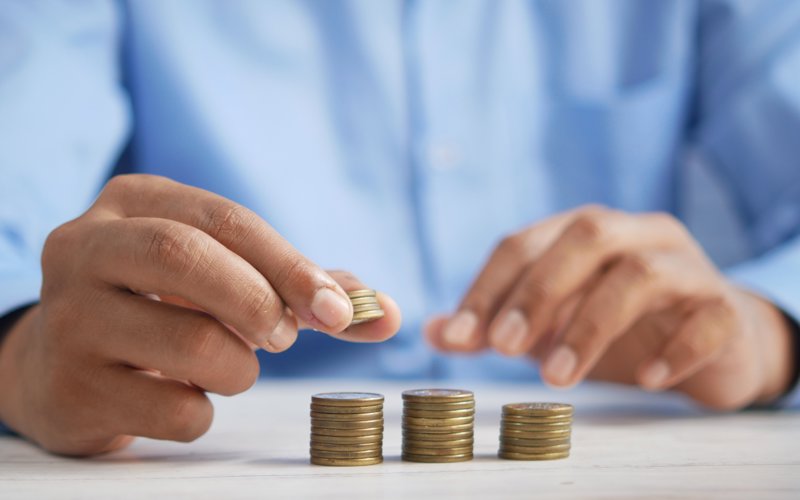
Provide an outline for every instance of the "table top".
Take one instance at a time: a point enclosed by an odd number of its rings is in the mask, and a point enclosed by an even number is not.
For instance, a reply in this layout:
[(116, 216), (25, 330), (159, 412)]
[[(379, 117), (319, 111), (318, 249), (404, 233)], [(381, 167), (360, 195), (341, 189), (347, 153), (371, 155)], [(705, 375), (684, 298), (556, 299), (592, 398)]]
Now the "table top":
[[(475, 460), (444, 465), (401, 462), (401, 390), (442, 385), (422, 382), (391, 383), (376, 381), (263, 380), (248, 393), (231, 398), (214, 397), (216, 419), (209, 433), (194, 443), (186, 444), (140, 439), (124, 451), (90, 459), (71, 459), (52, 456), (17, 438), (0, 436), (0, 498), (162, 498), (324, 498), (328, 499), (379, 498), (609, 498), (800, 498), (800, 413), (791, 411), (718, 414), (698, 410), (678, 396), (645, 394), (637, 390), (603, 385), (585, 385), (571, 391), (554, 391), (538, 385), (473, 383), (445, 384), (475, 391), (477, 408), (475, 431)], [(326, 391), (376, 391), (386, 395), (385, 412), (384, 464), (363, 467), (323, 467), (308, 464), (310, 395)], [(496, 457), (501, 405), (521, 401), (557, 401), (575, 404), (571, 457), (563, 461), (531, 462), (501, 460)]]

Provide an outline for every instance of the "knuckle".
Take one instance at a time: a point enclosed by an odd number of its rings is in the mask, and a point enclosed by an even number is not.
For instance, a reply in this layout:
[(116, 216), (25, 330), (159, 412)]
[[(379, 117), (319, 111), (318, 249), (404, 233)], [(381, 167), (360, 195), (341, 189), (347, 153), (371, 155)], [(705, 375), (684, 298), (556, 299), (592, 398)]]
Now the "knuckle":
[(492, 293), (482, 288), (476, 288), (469, 292), (463, 303), (463, 307), (473, 312), (479, 316), (484, 316), (489, 314), (494, 305), (496, 298)]
[(717, 299), (707, 302), (704, 306), (708, 314), (720, 324), (728, 324), (729, 321), (738, 315), (738, 309), (728, 300), (724, 298)]
[(520, 285), (520, 291), (523, 297), (526, 305), (540, 306), (551, 302), (557, 298), (557, 292), (551, 283), (544, 279), (536, 275), (530, 275), (524, 279)]
[(504, 237), (498, 244), (493, 254), (503, 258), (518, 259), (522, 258), (526, 252), (526, 243), (523, 233), (517, 233)]
[(121, 174), (110, 178), (106, 183), (100, 194), (101, 199), (123, 200), (132, 193), (139, 191), (160, 182), (164, 182), (165, 178), (157, 176), (145, 174)]
[(103, 194), (111, 195), (113, 196), (119, 193), (124, 193), (133, 189), (137, 182), (138, 178), (138, 174), (124, 174), (111, 177), (107, 182), (103, 190)]
[(650, 281), (656, 277), (657, 273), (653, 259), (649, 256), (638, 253), (627, 254), (621, 258), (619, 266), (624, 276), (627, 281), (642, 282)]
[(205, 320), (196, 326), (195, 329), (186, 336), (184, 350), (187, 359), (193, 362), (209, 362), (217, 357), (224, 347), (223, 342), (226, 339), (221, 334), (220, 327), (214, 324), (214, 320)]
[(241, 304), (241, 308), (244, 320), (249, 324), (262, 331), (270, 331), (275, 328), (283, 313), (284, 304), (277, 294), (275, 293), (266, 286), (260, 285), (253, 285), (243, 294), (243, 298)]
[(613, 211), (612, 209), (605, 205), (598, 203), (591, 203), (581, 206), (578, 210), (578, 214), (589, 214), (598, 216), (607, 214)]
[(43, 272), (47, 273), (62, 260), (62, 256), (70, 254), (69, 249), (73, 247), (74, 243), (74, 238), (73, 223), (69, 222), (56, 228), (50, 232), (45, 241), (42, 252), (41, 260)]
[(225, 389), (219, 392), (219, 394), (227, 396), (243, 393), (252, 387), (257, 381), (260, 375), (260, 367), (256, 355), (248, 349), (247, 355), (238, 359), (235, 365), (236, 369), (231, 371), (232, 376), (225, 385)]
[(680, 355), (684, 362), (687, 360), (696, 360), (705, 357), (712, 349), (711, 341), (709, 343), (709, 336), (697, 332), (693, 334), (684, 336), (679, 342), (677, 351), (681, 353)]
[(204, 225), (207, 233), (215, 239), (234, 245), (245, 241), (256, 225), (257, 216), (249, 210), (242, 206), (226, 200), (217, 204), (209, 211)]
[(581, 212), (572, 222), (567, 230), (567, 235), (581, 244), (590, 245), (596, 244), (604, 240), (607, 232), (606, 213), (598, 210), (587, 210)]
[(571, 340), (574, 346), (578, 347), (577, 351), (590, 349), (601, 343), (604, 333), (604, 327), (602, 322), (599, 318), (592, 316), (588, 316), (580, 319)]
[(171, 434), (174, 440), (182, 442), (189, 442), (195, 440), (207, 432), (213, 419), (213, 408), (209, 400), (203, 395), (195, 391), (193, 391), (177, 399), (172, 409), (168, 413), (167, 417), (171, 430)]
[(292, 288), (309, 289), (313, 287), (313, 281), (311, 277), (313, 274), (313, 267), (301, 257), (294, 255), (288, 255), (282, 259), (283, 263), (278, 269), (272, 283), (276, 289), (281, 290), (288, 286)]
[(674, 215), (667, 212), (657, 212), (650, 214), (652, 222), (662, 228), (662, 230), (667, 232), (675, 237), (682, 238), (689, 236), (689, 232), (685, 225), (677, 218)]
[(113, 194), (122, 193), (127, 193), (133, 190), (137, 190), (143, 186), (161, 184), (171, 181), (164, 177), (156, 175), (136, 173), (129, 174), (121, 174), (111, 177), (107, 182), (102, 192), (109, 192)]
[(207, 253), (208, 247), (197, 235), (190, 231), (181, 230), (177, 225), (154, 228), (147, 236), (145, 256), (148, 261), (174, 277), (181, 277), (190, 273), (203, 263)]

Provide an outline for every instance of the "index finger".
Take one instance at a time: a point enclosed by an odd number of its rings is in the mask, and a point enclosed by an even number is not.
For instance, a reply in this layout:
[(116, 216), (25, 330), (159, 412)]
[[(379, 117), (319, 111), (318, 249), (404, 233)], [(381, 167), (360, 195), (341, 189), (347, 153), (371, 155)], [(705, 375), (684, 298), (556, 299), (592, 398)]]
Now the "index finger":
[(266, 278), (299, 320), (315, 329), (331, 333), (342, 332), (349, 324), (352, 317), (352, 308), (346, 294), (334, 279), (298, 251), (265, 221), (250, 210), (230, 200), (205, 190), (185, 185), (162, 177), (146, 175), (129, 175), (112, 178), (95, 205), (110, 210), (121, 216), (161, 218), (177, 221), (201, 230), (244, 259)]

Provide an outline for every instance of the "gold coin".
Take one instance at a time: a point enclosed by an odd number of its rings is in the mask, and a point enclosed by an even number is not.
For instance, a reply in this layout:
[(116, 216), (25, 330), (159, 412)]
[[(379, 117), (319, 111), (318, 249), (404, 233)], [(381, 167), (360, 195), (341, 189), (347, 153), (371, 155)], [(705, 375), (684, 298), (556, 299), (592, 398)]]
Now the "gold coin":
[(409, 400), (404, 400), (403, 405), (404, 409), (422, 410), (431, 411), (447, 411), (465, 409), (475, 410), (475, 405), (474, 400), (457, 402), (437, 403), (420, 402)]
[(353, 319), (359, 319), (370, 318), (379, 314), (382, 316), (386, 314), (380, 306), (371, 307), (362, 309), (357, 309), (353, 311)]
[(352, 458), (348, 459), (332, 458), (316, 457), (312, 456), (310, 459), (311, 463), (316, 465), (333, 466), (361, 466), (378, 464), (383, 462), (383, 458), (382, 456), (366, 458)]
[(349, 421), (351, 422), (368, 420), (383, 419), (384, 415), (382, 411), (377, 411), (366, 413), (350, 413), (344, 414), (328, 413), (316, 412), (312, 410), (310, 413), (311, 418), (316, 420), (335, 421)]
[(437, 456), (412, 454), (403, 452), (401, 458), (405, 461), (429, 463), (448, 463), (468, 461), (473, 459), (473, 453), (458, 455), (439, 455)]
[(363, 312), (369, 311), (378, 310), (382, 309), (381, 305), (377, 302), (375, 302), (368, 304), (363, 304), (357, 305), (353, 307), (354, 314), (357, 314)]
[(312, 428), (341, 429), (354, 429), (377, 428), (383, 428), (383, 421), (382, 417), (377, 419), (365, 420), (350, 420), (340, 421), (330, 420), (312, 419), (311, 424)]
[(547, 416), (564, 415), (568, 416), (573, 414), (573, 406), (568, 404), (558, 403), (537, 403), (519, 403), (507, 404), (502, 407), (503, 414), (529, 416)]
[(322, 443), (334, 445), (346, 446), (346, 447), (358, 445), (370, 445), (381, 446), (383, 439), (383, 433), (377, 433), (379, 434), (366, 435), (344, 436), (317, 434), (311, 434), (311, 442), (315, 444)]
[(353, 418), (357, 418), (362, 414), (377, 412), (383, 412), (383, 403), (381, 402), (377, 404), (366, 406), (333, 406), (321, 405), (314, 403), (310, 405), (312, 413), (313, 412), (328, 414), (344, 414), (353, 415)]
[(346, 292), (349, 298), (352, 299), (366, 297), (373, 297), (377, 295), (376, 291), (372, 289), (362, 289), (356, 290)]
[(499, 458), (513, 460), (550, 460), (561, 459), (569, 457), (569, 450), (564, 452), (544, 453), (535, 454), (523, 453), (501, 452), (497, 453)]
[(473, 423), (464, 424), (449, 426), (418, 426), (403, 423), (402, 429), (406, 431), (435, 434), (440, 433), (450, 433), (468, 431), (472, 431), (473, 427)]
[(320, 442), (315, 439), (310, 442), (310, 447), (314, 449), (329, 451), (357, 451), (378, 450), (382, 450), (382, 442), (376, 443), (366, 443), (348, 444), (332, 443)]
[(431, 433), (423, 431), (416, 431), (403, 429), (403, 438), (405, 439), (423, 441), (451, 441), (467, 439), (473, 439), (474, 435), (472, 429), (460, 432), (435, 433)]
[(438, 419), (443, 418), (451, 418), (468, 416), (472, 417), (475, 413), (474, 408), (461, 409), (455, 410), (436, 411), (428, 410), (423, 410), (404, 408), (403, 412), (403, 416), (422, 418), (434, 418)]
[(353, 311), (354, 315), (365, 312), (377, 310), (381, 310), (382, 308), (381, 303), (376, 302), (369, 304), (361, 304), (353, 306)]
[(502, 442), (500, 445), (500, 452), (507, 452), (528, 454), (547, 453), (569, 451), (570, 447), (569, 443), (565, 444), (545, 446), (543, 447), (518, 446)]
[(504, 428), (520, 430), (524, 430), (535, 431), (540, 430), (544, 431), (570, 429), (572, 424), (569, 422), (561, 422), (545, 424), (535, 424), (510, 421), (504, 419), (501, 424)]
[(417, 389), (415, 390), (407, 390), (402, 393), (403, 400), (424, 403), (442, 403), (455, 402), (474, 401), (474, 394), (470, 391), (454, 389)]
[(470, 447), (474, 445), (474, 438), (465, 439), (445, 441), (413, 440), (409, 439), (404, 439), (402, 444), (404, 448), (424, 448), (428, 449), (435, 448), (440, 448), (449, 449), (470, 446)]
[(369, 458), (382, 456), (382, 449), (377, 449), (358, 451), (342, 450), (332, 451), (317, 449), (312, 447), (310, 450), (310, 455), (314, 457), (347, 459), (358, 458)]
[(311, 431), (312, 435), (321, 435), (345, 437), (374, 436), (383, 436), (383, 426), (363, 429), (345, 429), (325, 428), (312, 426)]
[(354, 314), (353, 319), (351, 322), (351, 325), (356, 325), (380, 319), (384, 317), (386, 313), (382, 310), (377, 311), (370, 311), (362, 313)]
[(405, 446), (403, 448), (403, 453), (406, 453), (414, 455), (445, 456), (470, 454), (474, 451), (472, 446), (447, 449), (437, 448), (413, 448)]
[(472, 424), (474, 421), (474, 416), (443, 418), (423, 418), (404, 416), (403, 415), (402, 422), (410, 426), (426, 426), (437, 427), (444, 426), (448, 427), (465, 424)]
[(571, 425), (572, 421), (572, 417), (530, 417), (515, 415), (502, 415), (502, 421), (506, 422), (539, 425)]
[(383, 309), (380, 307), (369, 308), (371, 309), (357, 310), (353, 311), (353, 319), (359, 319), (377, 317), (379, 316), (382, 317), (384, 313)]
[(523, 439), (505, 436), (501, 436), (500, 441), (501, 445), (509, 444), (508, 445), (524, 447), (544, 447), (565, 445), (569, 445), (571, 441), (570, 437), (546, 439)]
[(509, 429), (501, 426), (501, 436), (506, 437), (513, 437), (523, 439), (541, 439), (564, 438), (569, 438), (571, 434), (569, 429), (554, 431), (553, 430), (547, 431), (541, 431), (537, 430), (533, 431), (528, 431)]
[(327, 406), (365, 406), (378, 404), (382, 404), (384, 400), (383, 395), (374, 393), (348, 392), (335, 392), (331, 393), (323, 393), (312, 395), (312, 404)]
[(353, 306), (356, 306), (366, 304), (375, 304), (379, 303), (379, 302), (376, 296), (367, 296), (369, 297), (353, 298), (350, 301)]

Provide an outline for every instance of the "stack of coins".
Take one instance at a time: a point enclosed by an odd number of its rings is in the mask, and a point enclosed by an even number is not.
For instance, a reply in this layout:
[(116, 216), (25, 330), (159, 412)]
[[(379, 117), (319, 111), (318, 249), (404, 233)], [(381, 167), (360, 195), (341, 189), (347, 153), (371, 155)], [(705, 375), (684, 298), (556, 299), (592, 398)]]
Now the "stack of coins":
[(500, 446), (498, 456), (503, 459), (522, 460), (548, 460), (565, 458), (569, 457), (572, 415), (573, 409), (572, 405), (557, 403), (516, 403), (503, 405), (500, 436)]
[(474, 395), (471, 391), (448, 389), (421, 389), (405, 391), (402, 395), (404, 405), (403, 418), (403, 430), (402, 459), (407, 461), (437, 463), (466, 461), (473, 459), (473, 431), (475, 408)]
[(384, 313), (377, 299), (376, 290), (366, 289), (347, 292), (353, 306), (353, 316), (352, 325), (373, 321), (384, 317)]
[(383, 431), (383, 404), (384, 398), (381, 394), (340, 392), (341, 393), (325, 393), (313, 395), (311, 405), (311, 431), (310, 452), (312, 464), (332, 466), (353, 466), (379, 464), (383, 461), (382, 451)]

